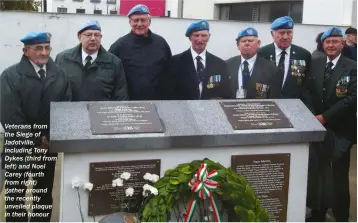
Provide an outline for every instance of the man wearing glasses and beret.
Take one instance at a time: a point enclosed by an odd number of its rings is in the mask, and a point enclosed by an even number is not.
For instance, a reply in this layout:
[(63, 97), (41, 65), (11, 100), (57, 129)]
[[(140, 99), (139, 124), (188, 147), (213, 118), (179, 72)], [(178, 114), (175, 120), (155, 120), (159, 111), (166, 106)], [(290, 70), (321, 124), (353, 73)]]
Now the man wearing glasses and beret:
[[(24, 183), (28, 180), (28, 174), (31, 170), (33, 164), (41, 165), (45, 165), (46, 169), (36, 170), (32, 173), (42, 172), (42, 175), (35, 175), (31, 177), (35, 183), (32, 189), (46, 189), (47, 193), (32, 193), (33, 198), (41, 198), (33, 200), (33, 205), (39, 206), (46, 205), (51, 207), (52, 203), (52, 191), (55, 165), (57, 161), (43, 161), (43, 157), (53, 158), (56, 159), (57, 155), (50, 153), (49, 143), (50, 106), (50, 102), (59, 101), (71, 101), (71, 92), (70, 85), (65, 75), (53, 61), (50, 56), (51, 48), (50, 44), (51, 34), (44, 32), (30, 32), (23, 37), (20, 41), (24, 43), (23, 55), (19, 63), (15, 64), (4, 70), (0, 77), (1, 101), (1, 123), (7, 133), (14, 133), (15, 137), (5, 136), (5, 145), (11, 140), (24, 141), (29, 140), (34, 142), (34, 146), (30, 145), (8, 145), (7, 148), (14, 151), (9, 153), (5, 149), (4, 156), (13, 158), (10, 162), (7, 158), (4, 163), (6, 168), (5, 182), (19, 182), (18, 186), (9, 184), (5, 185), (7, 191), (6, 195), (9, 199), (4, 202), (11, 207), (16, 206), (19, 208), (6, 208), (6, 222), (28, 222), (29, 218), (33, 222), (50, 222), (51, 216), (52, 208), (47, 208), (43, 210), (34, 208), (30, 217), (22, 206), (26, 203), (23, 199), (26, 195), (26, 187)], [(24, 150), (32, 150), (31, 156), (37, 156), (41, 155), (41, 161), (30, 162), (24, 158), (30, 155)], [(33, 129), (33, 124), (47, 126), (47, 129), (42, 129), (39, 137), (33, 136), (40, 131)], [(34, 147), (44, 149), (46, 154), (37, 153)], [(29, 169), (20, 169), (20, 165), (29, 165)], [(19, 137), (18, 132), (24, 134), (28, 134), (28, 137)], [(20, 129), (27, 125), (26, 130)]]
[(139, 4), (131, 9), (128, 14), (131, 31), (126, 35), (120, 38), (110, 46), (109, 51), (121, 59), (123, 63), (128, 83), (129, 100), (161, 100), (166, 99), (167, 95), (165, 91), (167, 84), (165, 81), (171, 56), (172, 54), (168, 44), (164, 38), (152, 32), (149, 28), (151, 24), (151, 18), (149, 10), (147, 6)]
[(77, 35), (80, 42), (81, 43), (71, 49), (66, 50), (57, 55), (56, 62), (61, 68), (63, 68), (71, 83), (73, 94), (73, 101), (120, 101), (128, 99), (127, 86), (126, 80), (122, 63), (120, 59), (105, 50), (101, 44), (102, 35), (100, 24), (96, 21), (89, 21), (79, 30)]

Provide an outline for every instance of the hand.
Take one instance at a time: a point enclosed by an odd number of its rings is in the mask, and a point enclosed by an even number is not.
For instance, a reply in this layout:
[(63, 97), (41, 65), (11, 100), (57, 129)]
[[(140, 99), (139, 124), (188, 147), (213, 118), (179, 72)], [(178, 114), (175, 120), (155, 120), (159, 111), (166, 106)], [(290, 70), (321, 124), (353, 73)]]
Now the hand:
[(41, 136), (41, 144), (40, 148), (44, 149), (48, 149), (49, 148), (49, 144), (46, 136)]
[(322, 115), (319, 115), (315, 116), (320, 122), (323, 126), (326, 122), (323, 117)]

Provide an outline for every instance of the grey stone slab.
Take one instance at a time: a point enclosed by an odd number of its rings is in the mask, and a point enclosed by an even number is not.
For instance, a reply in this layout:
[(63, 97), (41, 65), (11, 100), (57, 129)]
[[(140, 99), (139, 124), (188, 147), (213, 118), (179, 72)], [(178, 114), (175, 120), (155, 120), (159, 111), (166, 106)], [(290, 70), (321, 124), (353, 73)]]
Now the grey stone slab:
[[(278, 100), (274, 100), (293, 125), (295, 128), (252, 130), (233, 130), (224, 112), (219, 104), (220, 100), (180, 101), (153, 101), (157, 107), (158, 113), (165, 126), (165, 133), (135, 134), (126, 134), (92, 135), (90, 128), (90, 122), (87, 107), (87, 102), (61, 102), (51, 103), (51, 150), (54, 152), (76, 152), (99, 151), (110, 151), (126, 149), (166, 149), (182, 147), (218, 147), (248, 145), (292, 143), (305, 143), (315, 141), (322, 141), (325, 134), (325, 129), (315, 118), (300, 100), (296, 99), (282, 99)], [(138, 103), (136, 102), (120, 102), (123, 103)]]

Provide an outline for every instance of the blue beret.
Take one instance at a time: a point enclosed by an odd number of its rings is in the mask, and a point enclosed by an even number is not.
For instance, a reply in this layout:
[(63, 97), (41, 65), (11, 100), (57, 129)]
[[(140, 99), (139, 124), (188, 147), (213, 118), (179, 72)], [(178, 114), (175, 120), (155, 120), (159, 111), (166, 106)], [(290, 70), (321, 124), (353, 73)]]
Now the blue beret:
[(46, 32), (30, 32), (28, 33), (19, 40), (24, 43), (26, 45), (38, 44), (45, 43), (50, 43), (51, 37), (52, 36), (50, 33)]
[(195, 22), (191, 24), (190, 25), (187, 29), (185, 35), (187, 37), (189, 37), (193, 31), (194, 32), (204, 30), (208, 30), (209, 32), (209, 24), (207, 20), (201, 20), (196, 22)]
[(326, 31), (325, 31), (321, 37), (321, 41), (324, 41), (326, 38), (336, 36), (343, 37), (343, 33), (342, 30), (336, 27), (332, 27), (330, 28)]
[(237, 37), (236, 40), (236, 41), (240, 40), (240, 38), (248, 36), (253, 36), (258, 37), (258, 33), (256, 29), (250, 27), (248, 28), (247, 28), (239, 32)]
[(78, 34), (82, 33), (83, 31), (90, 30), (100, 30), (101, 32), (101, 27), (99, 23), (97, 22), (99, 21), (91, 20), (87, 22), (86, 23), (83, 27), (82, 25), (81, 29), (78, 32)]
[(294, 21), (288, 16), (283, 16), (285, 17), (276, 18), (278, 19), (274, 20), (271, 26), (272, 31), (273, 30), (282, 29), (293, 29), (294, 25)]
[(135, 6), (129, 11), (128, 16), (129, 17), (134, 14), (150, 14), (149, 10), (147, 6), (142, 4), (140, 4)]

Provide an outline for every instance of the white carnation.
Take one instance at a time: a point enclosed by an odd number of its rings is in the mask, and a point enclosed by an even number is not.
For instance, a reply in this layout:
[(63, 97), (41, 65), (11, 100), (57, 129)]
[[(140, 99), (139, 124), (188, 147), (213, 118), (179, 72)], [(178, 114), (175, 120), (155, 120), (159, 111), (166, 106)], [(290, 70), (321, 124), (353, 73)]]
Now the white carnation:
[(81, 184), (81, 180), (77, 177), (75, 177), (72, 181), (72, 188), (79, 188)]
[(151, 174), (150, 173), (146, 173), (143, 177), (144, 180), (150, 180), (151, 178)]
[(146, 190), (150, 191), (151, 187), (149, 184), (145, 184), (143, 187), (143, 191), (147, 191)]
[(89, 182), (87, 182), (83, 184), (83, 189), (86, 190), (92, 191), (93, 187), (93, 184)]
[(150, 178), (150, 181), (154, 183), (158, 181), (159, 180), (159, 176), (155, 174), (152, 174)]
[(123, 186), (123, 180), (120, 178), (118, 178), (112, 181), (112, 186), (115, 187), (119, 187)]
[(126, 197), (130, 196), (129, 197), (133, 196), (134, 192), (134, 189), (131, 187), (130, 187), (126, 189), (125, 191)]
[(150, 190), (151, 194), (156, 195), (154, 196), (158, 195), (158, 191), (157, 188), (151, 186)]
[(125, 180), (128, 180), (130, 178), (131, 174), (128, 172), (123, 172), (120, 177), (121, 178)]

